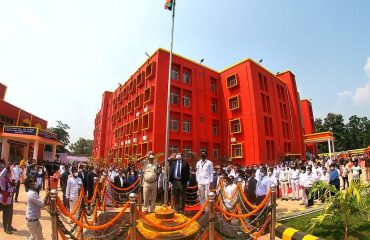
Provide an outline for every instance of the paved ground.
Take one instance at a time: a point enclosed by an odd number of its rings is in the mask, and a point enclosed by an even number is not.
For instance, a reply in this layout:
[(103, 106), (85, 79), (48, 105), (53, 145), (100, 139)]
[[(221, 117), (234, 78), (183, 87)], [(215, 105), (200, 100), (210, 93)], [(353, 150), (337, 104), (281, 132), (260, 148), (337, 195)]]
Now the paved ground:
[[(14, 203), (13, 228), (14, 227), (19, 230), (11, 235), (5, 234), (2, 227), (2, 218), (0, 218), (0, 240), (24, 240), (28, 239), (29, 234), (27, 229), (25, 217), (26, 205), (25, 201), (26, 199), (26, 194), (22, 185), (20, 190), (19, 201), (18, 203)], [(277, 200), (277, 219), (300, 213), (302, 211), (307, 211), (304, 205), (300, 205), (301, 201), (285, 201)], [(41, 225), (42, 223), (44, 238), (47, 240), (51, 239), (51, 226), (49, 213), (46, 210), (42, 210)], [(320, 206), (316, 201), (314, 207), (309, 209), (308, 211), (315, 210)], [(44, 196), (45, 192), (41, 192), (42, 197)], [(268, 239), (267, 237), (260, 239)], [(1, 217), (2, 215), (1, 211), (0, 213)]]
[[(0, 240), (24, 240), (28, 239), (29, 233), (26, 223), (25, 217), (26, 205), (26, 193), (24, 190), (23, 184), (20, 190), (20, 194), (18, 199), (19, 201), (18, 203), (14, 203), (13, 222), (13, 227), (17, 229), (18, 231), (11, 235), (6, 234), (3, 230), (2, 217), (0, 219)], [(41, 222), (43, 230), (44, 238), (47, 240), (51, 239), (51, 225), (49, 213), (45, 210), (42, 210)], [(44, 197), (45, 192), (41, 192), (42, 197)], [(1, 217), (3, 212), (0, 212)]]

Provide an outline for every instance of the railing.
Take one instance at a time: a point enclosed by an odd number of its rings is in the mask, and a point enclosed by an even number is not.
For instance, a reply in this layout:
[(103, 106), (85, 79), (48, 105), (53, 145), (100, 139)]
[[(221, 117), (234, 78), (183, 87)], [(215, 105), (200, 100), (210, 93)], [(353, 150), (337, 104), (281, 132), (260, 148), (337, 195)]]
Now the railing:
[[(136, 224), (137, 220), (140, 219), (152, 228), (161, 231), (176, 231), (188, 226), (195, 221), (206, 223), (205, 219), (206, 217), (209, 223), (203, 225), (197, 235), (199, 239), (207, 239), (212, 240), (219, 239), (223, 239), (223, 233), (218, 231), (215, 227), (216, 223), (216, 219), (222, 219), (236, 223), (240, 229), (254, 239), (258, 238), (265, 233), (266, 228), (270, 225), (270, 240), (275, 239), (276, 215), (276, 189), (273, 184), (270, 190), (260, 204), (256, 205), (250, 202), (244, 193), (241, 181), (239, 181), (235, 190), (231, 195), (227, 194), (221, 180), (217, 188), (210, 192), (206, 201), (194, 215), (184, 223), (177, 226), (162, 226), (151, 221), (141, 210), (141, 177), (128, 188), (119, 188), (115, 186), (105, 177), (100, 184), (96, 178), (93, 196), (90, 200), (86, 197), (84, 189), (81, 186), (78, 200), (74, 208), (70, 211), (64, 206), (62, 201), (54, 189), (51, 193), (51, 198), (50, 211), (52, 226), (52, 240), (57, 240), (60, 235), (60, 239), (83, 239), (85, 230), (89, 230), (97, 235), (94, 239), (104, 238), (105, 239), (113, 238), (120, 233), (117, 229), (124, 229), (123, 225), (129, 220), (127, 238), (133, 240), (139, 239)], [(111, 201), (115, 207), (120, 207), (119, 211), (109, 221), (100, 224), (97, 220), (99, 211), (106, 211), (106, 201)], [(124, 200), (121, 195), (128, 195), (128, 199)], [(124, 216), (127, 210), (129, 210), (126, 215), (126, 220)], [(207, 210), (207, 214), (203, 213)]]

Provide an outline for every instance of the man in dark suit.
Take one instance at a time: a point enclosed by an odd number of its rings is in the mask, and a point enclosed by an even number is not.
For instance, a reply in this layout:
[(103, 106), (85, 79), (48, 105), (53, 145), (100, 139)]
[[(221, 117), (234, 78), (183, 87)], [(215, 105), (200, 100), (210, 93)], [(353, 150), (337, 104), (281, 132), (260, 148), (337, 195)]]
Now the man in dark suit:
[(95, 170), (93, 166), (92, 166), (87, 174), (86, 181), (87, 188), (86, 190), (88, 194), (88, 199), (90, 199), (92, 198), (94, 193), (95, 183), (94, 178), (97, 177), (96, 171)]
[(170, 163), (170, 167), (169, 180), (172, 184), (172, 194), (177, 197), (174, 197), (174, 208), (176, 212), (184, 213), (185, 207), (186, 193), (186, 189), (188, 184), (190, 180), (190, 167), (187, 161), (182, 158), (181, 152), (176, 154), (172, 154), (169, 159)]
[(250, 171), (249, 169), (247, 175), (251, 176), (247, 179), (247, 181), (244, 190), (245, 194), (250, 202), (253, 204), (257, 203), (256, 202), (256, 192), (257, 180), (255, 179), (256, 171), (256, 170), (252, 168)]
[(83, 165), (82, 164), (79, 168), (78, 177), (82, 180), (82, 184), (85, 191), (86, 193), (87, 189), (87, 174), (86, 167)]
[[(127, 188), (127, 181), (123, 173), (122, 169), (121, 168), (118, 172), (118, 175), (114, 177), (114, 183), (113, 181), (114, 186), (118, 187), (119, 188)], [(123, 191), (116, 189), (114, 190), (118, 193), (116, 193), (116, 198), (121, 200), (123, 199), (123, 195), (119, 193), (123, 193)]]

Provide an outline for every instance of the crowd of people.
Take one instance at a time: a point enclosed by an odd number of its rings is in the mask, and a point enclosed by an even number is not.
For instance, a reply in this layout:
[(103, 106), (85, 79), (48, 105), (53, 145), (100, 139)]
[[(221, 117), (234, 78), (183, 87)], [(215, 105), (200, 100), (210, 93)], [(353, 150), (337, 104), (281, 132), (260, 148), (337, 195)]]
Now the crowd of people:
[[(169, 166), (169, 186), (171, 194), (175, 196), (173, 206), (177, 212), (184, 213), (187, 202), (204, 204), (210, 191), (216, 191), (221, 180), (223, 184), (225, 193), (230, 198), (237, 187), (237, 182), (241, 182), (245, 194), (251, 203), (258, 205), (264, 199), (273, 183), (277, 189), (277, 197), (284, 201), (299, 201), (307, 207), (311, 207), (314, 203), (314, 196), (307, 194), (315, 182), (322, 181), (334, 185), (336, 189), (344, 189), (349, 186), (349, 175), (353, 179), (360, 179), (363, 173), (358, 161), (369, 161), (366, 155), (360, 158), (338, 159), (340, 158), (314, 157), (305, 161), (284, 161), (274, 165), (262, 165), (242, 166), (235, 164), (213, 165), (213, 161), (209, 160), (206, 151), (202, 151), (198, 157), (193, 151), (192, 156), (197, 159), (192, 167), (181, 153), (174, 153), (168, 158)], [(13, 200), (17, 202), (22, 181), (27, 192), (27, 204), (26, 219), (30, 234), (30, 239), (42, 239), (42, 228), (39, 220), (41, 215), (41, 208), (45, 207), (48, 203), (50, 189), (61, 189), (64, 205), (72, 211), (77, 201), (82, 186), (89, 200), (93, 197), (96, 180), (108, 179), (117, 189), (130, 188), (137, 180), (140, 174), (142, 181), (143, 213), (154, 212), (156, 204), (164, 204), (165, 173), (164, 168), (157, 160), (154, 152), (148, 152), (145, 156), (131, 161), (125, 169), (118, 166), (101, 167), (90, 164), (62, 164), (56, 169), (48, 169), (43, 165), (38, 165), (32, 159), (18, 163), (8, 164), (0, 160), (0, 200), (3, 218), (4, 231), (9, 235), (18, 230), (12, 225), (13, 207)], [(187, 189), (196, 189), (196, 195), (186, 197)], [(39, 193), (41, 189), (46, 189), (45, 199), (41, 199)], [(226, 203), (232, 205), (232, 202)], [(167, 199), (171, 199), (169, 195)]]

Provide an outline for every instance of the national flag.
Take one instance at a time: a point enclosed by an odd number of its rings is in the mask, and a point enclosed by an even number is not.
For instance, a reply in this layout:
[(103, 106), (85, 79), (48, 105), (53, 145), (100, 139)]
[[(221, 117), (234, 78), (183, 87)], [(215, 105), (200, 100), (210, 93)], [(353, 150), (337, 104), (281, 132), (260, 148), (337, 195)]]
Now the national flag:
[(166, 2), (164, 6), (165, 9), (172, 11), (173, 4), (173, 0), (166, 0)]

